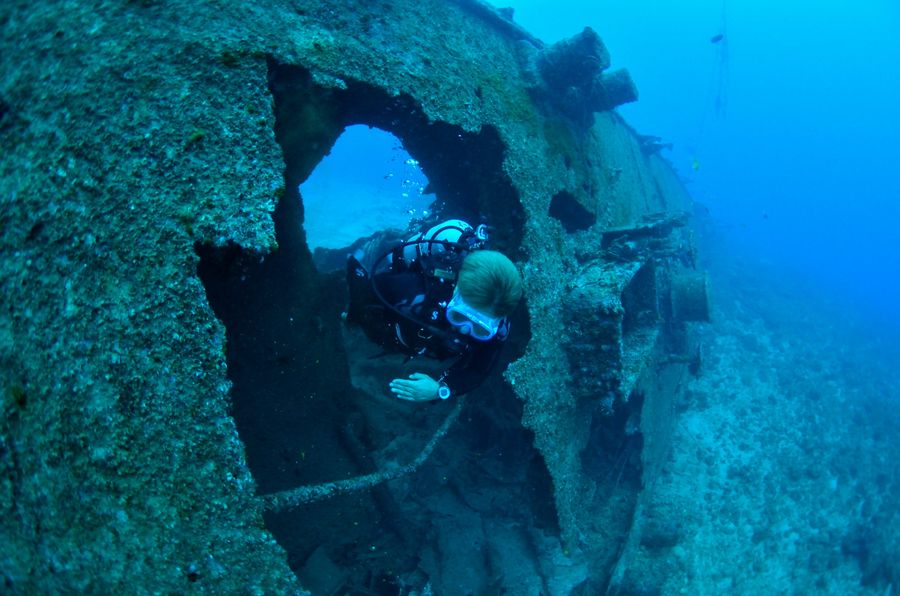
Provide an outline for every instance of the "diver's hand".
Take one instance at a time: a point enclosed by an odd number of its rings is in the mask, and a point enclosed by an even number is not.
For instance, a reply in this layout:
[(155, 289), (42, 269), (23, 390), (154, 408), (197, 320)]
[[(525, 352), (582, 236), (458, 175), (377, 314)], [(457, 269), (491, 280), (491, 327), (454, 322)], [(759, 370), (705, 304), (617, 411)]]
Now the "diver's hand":
[(426, 374), (420, 373), (414, 373), (410, 375), (409, 380), (403, 379), (395, 379), (390, 382), (390, 390), (400, 399), (411, 401), (426, 401), (438, 399), (439, 382)]

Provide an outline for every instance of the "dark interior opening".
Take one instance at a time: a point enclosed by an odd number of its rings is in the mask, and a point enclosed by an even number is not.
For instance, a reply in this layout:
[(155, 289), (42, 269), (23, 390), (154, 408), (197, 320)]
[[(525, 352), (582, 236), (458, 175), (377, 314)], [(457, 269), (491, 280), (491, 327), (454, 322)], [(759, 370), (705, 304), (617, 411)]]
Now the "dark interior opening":
[(622, 489), (629, 489), (622, 492), (634, 493), (639, 488), (642, 469), (640, 457), (643, 443), (643, 438), (640, 432), (640, 414), (643, 402), (641, 393), (636, 393), (627, 403), (623, 403), (608, 415), (592, 417), (590, 438), (585, 448), (580, 454), (584, 471), (597, 481), (602, 490), (613, 492)]
[[(495, 129), (485, 126), (476, 135), (445, 123), (430, 122), (411, 98), (391, 96), (383, 90), (350, 80), (345, 89), (320, 88), (304, 69), (270, 63), (270, 87), (275, 100), (276, 134), (286, 161), (285, 186), (273, 215), (279, 248), (271, 254), (258, 254), (236, 246), (197, 245), (198, 271), (212, 308), (226, 327), (228, 376), (232, 382), (232, 411), (260, 494), (368, 474), (422, 446), (452, 407), (446, 403), (381, 403), (351, 382), (351, 352), (378, 352), (377, 346), (349, 345), (339, 317), (348, 297), (342, 273), (321, 273), (315, 267), (304, 237), (302, 200), (298, 188), (348, 124), (365, 123), (394, 133), (420, 162), (442, 204), (442, 217), (488, 217), (494, 228), (493, 247), (515, 257), (522, 234), (523, 217), (517, 194), (502, 168), (504, 148)], [(522, 405), (499, 375), (507, 363), (522, 355), (530, 336), (527, 309), (522, 304), (512, 318), (512, 334), (495, 375), (468, 398), (459, 421), (417, 473), (383, 485), (265, 516), (265, 523), (288, 553), (289, 563), (306, 587), (318, 592), (395, 594), (436, 581), (443, 566), (485, 565), (481, 572), (490, 574), (487, 560), (465, 561), (459, 557), (472, 555), (471, 536), (454, 529), (464, 526), (481, 533), (492, 523), (558, 534), (550, 476), (529, 432), (521, 426)], [(388, 361), (365, 359), (366, 367), (389, 367)]]
[(622, 333), (626, 337), (635, 331), (643, 327), (652, 327), (656, 325), (660, 316), (657, 297), (657, 288), (655, 267), (651, 261), (644, 265), (637, 271), (623, 291), (621, 298), (624, 314), (622, 322)]
[(549, 215), (560, 221), (567, 233), (572, 233), (589, 229), (596, 221), (596, 215), (587, 210), (576, 198), (573, 194), (567, 191), (560, 191), (553, 196), (549, 208)]

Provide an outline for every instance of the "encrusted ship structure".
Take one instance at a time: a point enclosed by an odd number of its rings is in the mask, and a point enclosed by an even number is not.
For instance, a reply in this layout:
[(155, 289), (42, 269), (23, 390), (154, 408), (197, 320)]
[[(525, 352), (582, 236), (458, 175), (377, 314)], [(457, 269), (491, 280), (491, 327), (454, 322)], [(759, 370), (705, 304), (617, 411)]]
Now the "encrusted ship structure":
[[(0, 285), (0, 376), (4, 398), (0, 430), (2, 578), (5, 593), (164, 593), (585, 594), (628, 592), (638, 574), (645, 586), (657, 570), (642, 570), (634, 553), (670, 539), (672, 520), (657, 515), (649, 498), (668, 453), (674, 398), (701, 361), (690, 327), (708, 316), (706, 278), (696, 268), (689, 218), (692, 202), (656, 145), (634, 132), (613, 108), (638, 96), (627, 71), (609, 71), (609, 54), (590, 28), (554, 45), (542, 44), (502, 12), (480, 2), (437, 0), (322, 1), (8, 0), (1, 7), (3, 68), (0, 89)], [(413, 405), (388, 397), (385, 383), (405, 366), (341, 325), (346, 293), (343, 271), (316, 264), (305, 238), (302, 184), (348, 126), (360, 123), (395, 134), (429, 179), (438, 215), (489, 220), (493, 244), (518, 264), (526, 285), (500, 372), (468, 397)]]

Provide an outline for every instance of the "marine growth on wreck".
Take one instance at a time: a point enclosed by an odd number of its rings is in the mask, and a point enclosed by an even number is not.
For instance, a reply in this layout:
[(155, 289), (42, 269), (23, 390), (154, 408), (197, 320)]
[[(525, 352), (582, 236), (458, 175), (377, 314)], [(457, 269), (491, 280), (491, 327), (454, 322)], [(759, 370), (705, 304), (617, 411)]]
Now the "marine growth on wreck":
[[(609, 54), (597, 33), (588, 28), (555, 45), (543, 44), (494, 7), (478, 1), (109, 2), (6, 2), (0, 12), (4, 64), (0, 101), (3, 303), (0, 319), (0, 360), (5, 397), (2, 421), (3, 583), (9, 593), (76, 592), (463, 594), (591, 594), (632, 590), (635, 550), (669, 541), (674, 530), (657, 516), (649, 496), (668, 453), (674, 401), (701, 364), (693, 325), (709, 317), (706, 276), (697, 266), (690, 217), (692, 202), (666, 160), (615, 112), (638, 95), (626, 70), (611, 71)], [(345, 256), (366, 243), (370, 230), (353, 237), (358, 221), (338, 222), (347, 245), (310, 250), (303, 186), (347, 128), (362, 125), (390, 133), (417, 164), (433, 199), (413, 223), (420, 228), (450, 218), (490, 224), (490, 246), (513, 260), (524, 281), (524, 297), (511, 318), (511, 332), (496, 370), (477, 390), (453, 400), (411, 404), (391, 397), (386, 384), (421, 363), (386, 355), (340, 319), (347, 300)]]

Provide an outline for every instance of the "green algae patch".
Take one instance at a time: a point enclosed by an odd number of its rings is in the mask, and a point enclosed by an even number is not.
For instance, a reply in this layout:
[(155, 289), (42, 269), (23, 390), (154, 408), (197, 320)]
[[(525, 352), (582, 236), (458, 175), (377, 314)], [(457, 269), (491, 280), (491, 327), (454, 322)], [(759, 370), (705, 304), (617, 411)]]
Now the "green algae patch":
[(185, 149), (190, 149), (194, 146), (199, 144), (207, 137), (207, 133), (204, 129), (196, 128), (191, 130), (187, 136), (185, 143)]

